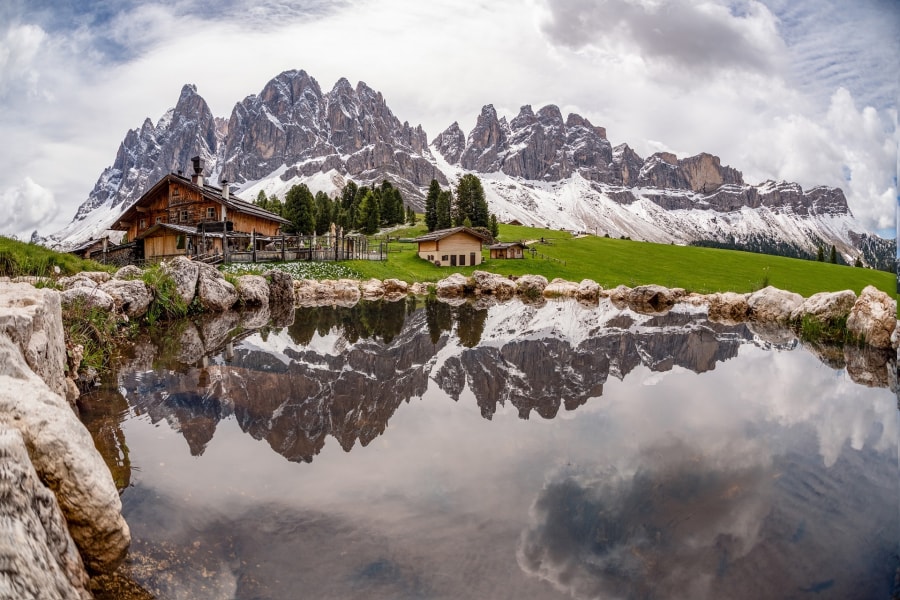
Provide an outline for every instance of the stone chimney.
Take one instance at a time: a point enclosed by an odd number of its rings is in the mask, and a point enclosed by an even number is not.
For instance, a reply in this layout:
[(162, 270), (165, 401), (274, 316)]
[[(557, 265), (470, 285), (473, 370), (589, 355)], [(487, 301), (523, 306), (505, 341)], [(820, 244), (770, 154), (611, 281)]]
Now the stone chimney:
[(222, 196), (224, 200), (229, 200), (230, 196), (230, 190), (227, 179), (223, 179), (221, 182), (222, 186)]
[(195, 184), (202, 188), (204, 184), (203, 172), (204, 162), (200, 156), (196, 156), (191, 159), (193, 166), (194, 173), (192, 176), (191, 181)]

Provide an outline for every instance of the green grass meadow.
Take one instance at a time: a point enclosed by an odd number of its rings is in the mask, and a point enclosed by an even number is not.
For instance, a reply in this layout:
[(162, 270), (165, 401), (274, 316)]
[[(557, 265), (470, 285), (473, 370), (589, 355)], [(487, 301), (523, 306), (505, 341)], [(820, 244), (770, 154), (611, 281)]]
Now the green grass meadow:
[[(851, 289), (858, 294), (866, 285), (872, 285), (892, 295), (896, 292), (896, 277), (889, 272), (746, 252), (686, 246), (668, 245), (591, 236), (575, 238), (566, 232), (517, 226), (500, 225), (501, 241), (546, 240), (532, 245), (536, 251), (535, 258), (528, 252), (522, 260), (490, 260), (488, 250), (483, 251), (484, 262), (476, 267), (437, 267), (417, 257), (415, 244), (391, 242), (388, 261), (349, 261), (344, 264), (365, 278), (373, 277), (381, 279), (392, 277), (408, 281), (434, 282), (454, 272), (468, 274), (477, 269), (508, 275), (541, 274), (551, 280), (557, 277), (577, 282), (585, 278), (593, 279), (606, 289), (622, 284), (632, 287), (645, 284), (657, 284), (669, 287), (681, 287), (693, 292), (708, 293), (723, 291), (748, 292), (770, 285), (809, 296), (817, 292)], [(392, 231), (392, 237), (409, 238), (425, 233), (424, 227)]]

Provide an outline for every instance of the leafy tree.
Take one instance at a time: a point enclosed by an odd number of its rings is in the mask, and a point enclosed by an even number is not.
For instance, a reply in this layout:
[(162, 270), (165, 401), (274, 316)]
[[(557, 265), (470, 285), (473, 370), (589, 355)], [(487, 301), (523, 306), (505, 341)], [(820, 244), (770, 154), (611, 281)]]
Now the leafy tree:
[(305, 235), (309, 235), (313, 233), (315, 229), (315, 203), (314, 198), (308, 187), (304, 184), (299, 184), (292, 187), (288, 192), (285, 199), (285, 218), (291, 221), (291, 225), (287, 227), (289, 233)]
[(446, 229), (452, 227), (451, 211), (452, 199), (452, 193), (448, 190), (442, 190), (440, 191), (436, 207), (437, 219), (435, 230)]
[(837, 256), (836, 249), (834, 245), (831, 246), (830, 255), (830, 262), (833, 264), (837, 264)]
[(438, 218), (437, 213), (437, 208), (438, 198), (441, 192), (440, 185), (436, 179), (432, 179), (428, 191), (425, 202), (425, 221), (426, 227), (429, 232), (434, 231), (437, 227)]

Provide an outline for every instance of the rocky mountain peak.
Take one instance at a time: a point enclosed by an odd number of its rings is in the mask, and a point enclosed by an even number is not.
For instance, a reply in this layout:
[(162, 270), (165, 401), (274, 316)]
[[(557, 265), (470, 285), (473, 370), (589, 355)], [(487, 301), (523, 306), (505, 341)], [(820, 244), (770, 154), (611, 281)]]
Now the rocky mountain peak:
[(455, 120), (449, 127), (435, 137), (432, 145), (446, 160), (452, 164), (458, 163), (466, 145), (466, 137), (459, 125)]

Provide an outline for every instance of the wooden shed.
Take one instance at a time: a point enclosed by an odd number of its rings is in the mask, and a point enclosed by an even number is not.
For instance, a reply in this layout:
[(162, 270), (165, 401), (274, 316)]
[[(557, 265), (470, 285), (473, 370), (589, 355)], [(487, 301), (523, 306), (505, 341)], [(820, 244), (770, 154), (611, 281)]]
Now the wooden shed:
[(467, 227), (456, 227), (448, 229), (438, 230), (419, 237), (414, 240), (418, 245), (418, 256), (438, 266), (472, 266), (482, 264), (482, 246), (487, 240), (478, 232)]
[(490, 254), (490, 259), (520, 259), (524, 258), (524, 253), (527, 247), (523, 242), (511, 242), (507, 243), (500, 243), (489, 246)]

